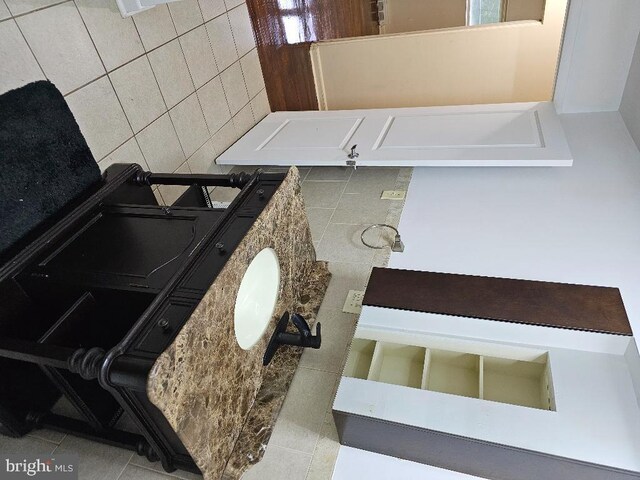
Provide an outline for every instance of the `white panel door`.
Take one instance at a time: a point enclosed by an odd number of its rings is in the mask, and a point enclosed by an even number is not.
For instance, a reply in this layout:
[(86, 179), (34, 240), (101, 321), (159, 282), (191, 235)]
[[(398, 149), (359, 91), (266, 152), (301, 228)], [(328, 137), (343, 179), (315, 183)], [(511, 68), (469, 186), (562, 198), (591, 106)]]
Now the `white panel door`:
[(220, 164), (281, 165), (348, 165), (354, 161), (360, 166), (572, 166), (572, 158), (558, 117), (551, 102), (531, 103), (337, 111), (277, 112), (267, 116), (218, 159)]

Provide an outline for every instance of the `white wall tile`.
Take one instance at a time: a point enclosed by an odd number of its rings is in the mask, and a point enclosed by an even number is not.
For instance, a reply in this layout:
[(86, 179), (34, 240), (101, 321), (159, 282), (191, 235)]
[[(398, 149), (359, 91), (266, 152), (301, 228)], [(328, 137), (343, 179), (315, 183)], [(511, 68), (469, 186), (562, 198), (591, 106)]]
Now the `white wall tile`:
[(193, 173), (201, 173), (199, 174), (212, 173), (211, 168), (217, 155), (212, 139), (210, 139), (203, 145), (187, 160), (190, 168)]
[(196, 94), (194, 93), (174, 107), (169, 113), (185, 155), (189, 157), (209, 139), (210, 135)]
[(115, 2), (106, 2), (102, 0), (77, 0), (76, 4), (94, 42), (100, 56), (107, 70), (110, 71), (126, 63), (136, 57), (144, 53), (144, 48), (131, 17), (123, 19)]
[(5, 2), (14, 16), (23, 14), (32, 11), (44, 8), (66, 0), (5, 0)]
[(137, 59), (110, 73), (110, 77), (117, 95), (120, 100), (134, 132), (138, 132), (164, 113), (167, 109), (146, 55)]
[(102, 172), (115, 163), (123, 163), (127, 164), (134, 163), (138, 164), (145, 170), (149, 170), (147, 163), (143, 156), (141, 151), (135, 138), (132, 138), (126, 142), (106, 157), (99, 162), (99, 166)]
[(169, 3), (169, 8), (178, 36), (204, 23), (199, 5), (197, 0), (181, 0), (181, 1)]
[(243, 135), (253, 127), (255, 123), (253, 115), (251, 108), (251, 106), (248, 102), (247, 105), (240, 110), (233, 118), (234, 125), (238, 134)]
[(254, 49), (241, 59), (241, 65), (249, 97), (252, 98), (258, 94), (265, 86), (263, 75), (257, 51), (257, 49)]
[(215, 18), (206, 24), (207, 29), (218, 68), (221, 72), (238, 59), (237, 53), (227, 14)]
[(195, 90), (181, 47), (177, 39), (176, 39), (152, 52), (148, 54), (149, 60), (168, 108), (172, 107), (185, 98)]
[(151, 170), (155, 172), (173, 172), (184, 162), (185, 158), (177, 136), (168, 114), (162, 116), (157, 120), (136, 135), (139, 144), (143, 154)]
[(197, 94), (200, 101), (207, 124), (209, 129), (212, 134), (219, 130), (224, 124), (228, 122), (231, 116), (226, 100), (220, 77), (216, 77), (198, 90)]
[(0, 23), (0, 93), (16, 88), (32, 81), (46, 79), (18, 28), (14, 20), (8, 20)]
[(259, 94), (254, 97), (251, 102), (252, 109), (256, 122), (258, 122), (271, 112), (271, 108), (270, 107), (266, 90), (262, 90)]
[(67, 102), (96, 160), (101, 159), (115, 149), (133, 135), (124, 113), (108, 78), (105, 76), (95, 81), (66, 97)]
[(73, 2), (69, 2), (29, 14), (18, 18), (17, 22), (33, 52), (47, 77), (65, 94), (91, 81), (105, 73), (105, 71), (82, 20)]
[(0, 20), (3, 20), (11, 17), (11, 14), (9, 10), (3, 0), (0, 0)]
[(158, 6), (136, 14), (133, 18), (144, 46), (147, 52), (175, 38), (177, 34), (167, 6), (165, 5), (158, 5)]
[(187, 33), (179, 38), (180, 43), (191, 75), (197, 89), (213, 78), (218, 72), (213, 53), (206, 30), (205, 26), (203, 25)]
[(248, 103), (249, 99), (247, 92), (239, 61), (220, 74), (220, 76), (231, 114), (234, 115), (243, 107)]
[(256, 46), (252, 28), (251, 21), (246, 4), (242, 3), (241, 5), (228, 12), (229, 19), (238, 54), (241, 58), (244, 55)]
[(210, 20), (226, 12), (226, 7), (223, 0), (199, 0), (201, 10), (205, 22)]

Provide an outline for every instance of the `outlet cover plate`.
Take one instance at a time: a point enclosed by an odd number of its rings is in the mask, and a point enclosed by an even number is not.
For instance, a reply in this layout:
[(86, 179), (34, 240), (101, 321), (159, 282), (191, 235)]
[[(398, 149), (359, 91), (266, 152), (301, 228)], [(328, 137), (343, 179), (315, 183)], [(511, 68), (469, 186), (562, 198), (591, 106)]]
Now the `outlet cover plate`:
[(343, 308), (343, 312), (348, 313), (357, 314), (361, 313), (362, 308), (362, 304), (365, 292), (364, 291), (350, 290), (346, 298)]
[(387, 190), (382, 192), (381, 199), (386, 200), (404, 200), (405, 198), (406, 191), (394, 190)]

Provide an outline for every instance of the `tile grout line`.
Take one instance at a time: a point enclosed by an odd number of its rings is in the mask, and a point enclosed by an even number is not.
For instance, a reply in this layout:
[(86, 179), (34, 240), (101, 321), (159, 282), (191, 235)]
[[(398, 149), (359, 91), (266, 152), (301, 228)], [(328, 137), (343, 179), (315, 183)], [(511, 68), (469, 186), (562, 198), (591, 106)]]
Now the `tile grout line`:
[(13, 13), (6, 3), (7, 2), (4, 2), (11, 16), (9, 17), (14, 19), (18, 18), (34, 13), (48, 9), (59, 5), (72, 0), (62, 0), (55, 3), (41, 7), (25, 12), (17, 14), (14, 15)]

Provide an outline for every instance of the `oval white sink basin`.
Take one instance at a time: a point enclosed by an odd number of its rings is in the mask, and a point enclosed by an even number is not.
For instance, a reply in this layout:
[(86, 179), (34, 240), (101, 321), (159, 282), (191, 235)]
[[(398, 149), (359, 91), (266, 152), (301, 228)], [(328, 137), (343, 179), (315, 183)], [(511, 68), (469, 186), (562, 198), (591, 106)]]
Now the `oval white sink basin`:
[(258, 253), (248, 267), (242, 279), (235, 304), (234, 313), (234, 329), (237, 342), (242, 349), (247, 350), (254, 346), (264, 334), (274, 311), (279, 292), (280, 280), (280, 270), (278, 258), (274, 250), (270, 248), (265, 248)]

